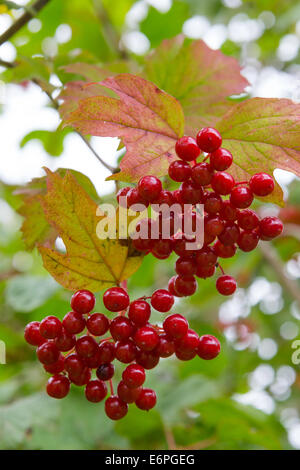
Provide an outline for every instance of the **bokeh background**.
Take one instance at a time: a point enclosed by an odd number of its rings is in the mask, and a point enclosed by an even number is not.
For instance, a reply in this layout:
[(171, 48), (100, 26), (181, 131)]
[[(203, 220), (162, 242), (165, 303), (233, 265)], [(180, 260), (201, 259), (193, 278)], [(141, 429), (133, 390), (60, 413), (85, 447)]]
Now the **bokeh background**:
[[(0, 364), (0, 449), (165, 449), (169, 448), (222, 449), (300, 449), (300, 364), (300, 354), (294, 354), (295, 341), (300, 338), (300, 183), (291, 173), (276, 170), (275, 177), (284, 189), (286, 205), (279, 213), (285, 223), (284, 234), (273, 243), (264, 244), (251, 253), (240, 253), (231, 260), (224, 260), (224, 269), (238, 278), (239, 288), (234, 296), (226, 300), (216, 293), (214, 280), (201, 281), (196, 294), (189, 299), (178, 299), (173, 311), (186, 313), (192, 327), (201, 334), (213, 333), (222, 341), (222, 354), (213, 362), (196, 359), (186, 363), (169, 358), (147, 374), (147, 384), (158, 391), (158, 406), (147, 414), (131, 406), (125, 420), (114, 424), (105, 417), (102, 404), (94, 405), (84, 399), (83, 390), (74, 386), (71, 394), (62, 401), (51, 399), (43, 392), (47, 378), (32, 349), (23, 340), (23, 329), (27, 322), (52, 314), (62, 318), (69, 309), (70, 293), (55, 283), (43, 268), (38, 252), (26, 252), (20, 231), (23, 218), (17, 213), (22, 198), (14, 193), (17, 187), (43, 174), (42, 165), (54, 169), (65, 167), (81, 171), (91, 179), (101, 197), (107, 201), (113, 198), (114, 183), (103, 181), (108, 174), (76, 134), (56, 131), (60, 118), (46, 95), (30, 81), (30, 74), (25, 66), (14, 69), (1, 68), (0, 164), (0, 339), (6, 346), (6, 364)], [(85, 61), (100, 64), (127, 56), (138, 64), (143, 62), (143, 56), (163, 40), (182, 33), (191, 38), (201, 38), (211, 47), (238, 59), (250, 84), (247, 90), (250, 96), (287, 97), (300, 102), (300, 4), (292, 0), (139, 0), (52, 0), (42, 12), (8, 42), (0, 46), (0, 59), (11, 62), (21, 57), (46, 59), (50, 67), (39, 72), (56, 88), (72, 78), (59, 67), (71, 62)], [(159, 262), (148, 255), (141, 269), (129, 280), (129, 293), (133, 299), (165, 286), (173, 273), (174, 258)], [(120, 156), (117, 139), (92, 138), (92, 144), (106, 161), (114, 165)], [(9, 11), (0, 5), (0, 36), (24, 10), (18, 8)], [(276, 206), (258, 204), (260, 214), (277, 214), (280, 209)], [(97, 311), (105, 311), (98, 293)], [(16, 1), (17, 6), (27, 5), (28, 1)], [(158, 323), (162, 318), (156, 313)]]

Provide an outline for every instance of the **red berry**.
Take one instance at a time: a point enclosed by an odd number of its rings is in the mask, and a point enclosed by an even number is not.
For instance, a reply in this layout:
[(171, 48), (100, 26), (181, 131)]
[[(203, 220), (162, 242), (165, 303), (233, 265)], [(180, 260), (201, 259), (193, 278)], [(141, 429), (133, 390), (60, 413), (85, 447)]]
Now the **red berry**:
[(24, 337), (27, 343), (32, 344), (30, 345), (38, 346), (44, 343), (45, 342), (45, 338), (41, 336), (39, 329), (40, 327), (40, 322), (36, 321), (35, 321), (28, 323), (24, 331)]
[(85, 365), (82, 358), (81, 358), (76, 354), (71, 354), (67, 356), (66, 355), (64, 363), (65, 369), (65, 370), (74, 377), (78, 377), (83, 373), (85, 369)]
[(162, 191), (162, 184), (160, 180), (155, 176), (148, 175), (141, 178), (138, 183), (137, 189), (140, 196), (141, 197), (146, 201), (151, 202), (155, 201), (159, 196), (161, 191)]
[[(116, 197), (119, 205), (121, 205), (121, 207), (127, 208), (128, 204), (127, 205), (127, 200), (123, 202), (123, 205), (121, 201), (123, 200), (120, 198), (126, 198), (128, 193), (132, 188), (130, 187), (123, 187), (125, 188), (121, 188), (117, 193)], [(125, 205), (124, 203), (125, 202)]]
[(169, 293), (170, 292), (164, 289), (157, 289), (152, 295), (151, 300), (151, 304), (153, 308), (160, 312), (164, 313), (169, 311), (172, 307), (174, 303), (174, 299), (173, 295)]
[(222, 219), (224, 220), (233, 222), (234, 221), (238, 218), (238, 210), (233, 206), (231, 204), (229, 200), (226, 200), (222, 202), (222, 206), (219, 214)]
[(259, 236), (257, 232), (255, 231), (243, 231), (239, 236), (238, 241), (238, 245), (241, 250), (245, 252), (249, 252), (255, 249), (259, 241)]
[(187, 275), (194, 275), (196, 272), (197, 267), (196, 264), (195, 260), (192, 258), (185, 258), (179, 257), (181, 258), (178, 258), (175, 265), (175, 269), (177, 274), (182, 276)]
[(205, 247), (201, 249), (201, 250), (197, 252), (196, 257), (196, 262), (198, 266), (215, 266), (215, 265), (217, 261), (217, 257), (212, 248), (208, 247)]
[(149, 305), (146, 301), (142, 300), (136, 300), (131, 303), (129, 309), (128, 316), (131, 321), (135, 325), (140, 326), (144, 326), (148, 321), (151, 315), (151, 309)]
[[(175, 203), (175, 200), (172, 192), (167, 190), (162, 190), (157, 198), (156, 200), (155, 198), (154, 204), (160, 205), (159, 206), (164, 204), (170, 207), (171, 205)], [(152, 209), (157, 211), (154, 206)]]
[(111, 342), (107, 341), (102, 341), (99, 346), (100, 362), (101, 364), (108, 363), (113, 361), (115, 357), (115, 344)]
[(260, 222), (260, 238), (263, 240), (271, 240), (281, 234), (283, 230), (283, 225), (281, 221), (281, 220), (276, 217), (264, 217)]
[(181, 338), (176, 340), (175, 343), (175, 351), (178, 352), (178, 351), (184, 353), (194, 352), (194, 357), (196, 354), (197, 350), (200, 340), (199, 335), (194, 331), (190, 329), (188, 329), (186, 335)]
[(220, 343), (218, 339), (212, 335), (204, 335), (200, 337), (200, 340), (197, 352), (198, 356), (203, 359), (208, 360), (213, 359), (219, 354), (220, 350)]
[(173, 341), (169, 339), (167, 335), (160, 335), (159, 338), (159, 342), (155, 350), (155, 351), (160, 357), (165, 358), (170, 357), (175, 351), (175, 347)]
[(237, 285), (236, 280), (232, 277), (228, 275), (222, 275), (217, 279), (216, 283), (216, 287), (218, 291), (221, 295), (232, 295), (236, 290)]
[(180, 296), (190, 296), (194, 294), (196, 292), (197, 288), (197, 282), (194, 276), (190, 276), (185, 275), (187, 276), (176, 276), (176, 278), (174, 282), (174, 286), (175, 290), (179, 295)]
[(53, 316), (48, 316), (42, 320), (40, 324), (40, 332), (43, 337), (47, 339), (53, 339), (59, 336), (62, 330), (62, 326), (61, 322), (57, 317)]
[(221, 258), (230, 258), (234, 256), (236, 252), (236, 248), (237, 249), (235, 245), (230, 245), (226, 246), (222, 244), (218, 239), (213, 246), (213, 250), (216, 255)]
[(206, 216), (204, 220), (204, 227), (205, 233), (214, 237), (219, 235), (223, 232), (225, 224), (221, 218), (215, 215), (216, 216)]
[(146, 378), (145, 371), (143, 367), (137, 364), (131, 364), (126, 367), (122, 374), (122, 378), (125, 384), (130, 388), (135, 388), (139, 387), (144, 384)]
[(112, 395), (106, 400), (105, 405), (105, 410), (106, 414), (110, 419), (114, 420), (118, 420), (122, 418), (127, 414), (128, 410), (128, 405), (124, 402), (117, 396), (116, 395)]
[(77, 339), (75, 348), (78, 355), (83, 358), (89, 358), (93, 356), (97, 353), (98, 348), (98, 344), (91, 336), (85, 335)]
[(139, 193), (137, 188), (132, 188), (128, 191), (127, 196), (127, 207), (130, 208), (133, 206), (138, 205), (142, 205), (148, 207), (149, 203), (143, 199)]
[(232, 245), (236, 243), (238, 240), (240, 232), (239, 227), (235, 224), (231, 223), (227, 223), (221, 233), (218, 237), (222, 244), (226, 246)]
[(93, 355), (89, 357), (82, 358), (85, 365), (87, 367), (90, 369), (97, 369), (100, 365), (102, 363), (101, 358), (100, 351), (99, 353), (99, 348), (98, 346), (96, 353)]
[(163, 328), (167, 336), (172, 339), (178, 339), (186, 335), (188, 328), (188, 323), (186, 319), (182, 315), (178, 314), (174, 314), (169, 316), (164, 320), (163, 324)]
[(49, 365), (45, 365), (43, 366), (46, 371), (51, 374), (58, 374), (65, 370), (64, 363), (64, 356), (61, 354), (59, 357), (58, 361), (57, 361), (54, 363)]
[(66, 376), (58, 374), (51, 377), (50, 377), (48, 381), (46, 391), (47, 389), (47, 394), (53, 398), (60, 399), (64, 398), (69, 393), (70, 387), (70, 382), (69, 380)]
[(177, 276), (174, 276), (169, 280), (168, 285), (168, 291), (174, 296), (180, 296), (176, 293), (175, 289), (175, 285), (174, 285), (176, 277)]
[(197, 277), (205, 279), (213, 276), (215, 272), (215, 266), (198, 266), (197, 268), (196, 275)]
[(69, 351), (75, 346), (76, 340), (76, 336), (72, 334), (69, 334), (63, 326), (63, 328), (61, 333), (54, 341), (55, 344), (59, 350), (64, 352)]
[(156, 350), (149, 352), (138, 350), (136, 358), (136, 362), (144, 368), (148, 370), (154, 368), (159, 362), (159, 356), (156, 352)]
[(252, 204), (253, 200), (253, 194), (251, 190), (248, 187), (244, 186), (238, 186), (234, 188), (233, 188), (231, 192), (230, 199), (230, 203), (235, 207), (240, 209), (244, 209), (248, 207)]
[(205, 127), (207, 128), (203, 128), (198, 132), (196, 140), (198, 145), (202, 151), (209, 153), (214, 152), (221, 146), (222, 142), (222, 138), (219, 132), (215, 129), (210, 127)]
[(191, 175), (192, 179), (197, 186), (205, 186), (210, 184), (213, 176), (213, 170), (210, 164), (206, 162), (202, 162), (197, 164), (192, 168)]
[(115, 347), (115, 355), (117, 360), (123, 363), (127, 364), (131, 362), (135, 359), (137, 351), (136, 345), (135, 345), (133, 341), (129, 339), (130, 340), (124, 341), (120, 341), (116, 342)]
[(103, 381), (99, 380), (92, 380), (87, 383), (85, 390), (85, 395), (88, 401), (95, 403), (97, 403), (101, 401), (106, 397), (107, 393), (107, 387), (105, 383)]
[(233, 161), (233, 157), (231, 153), (227, 150), (223, 148), (219, 148), (214, 152), (210, 154), (210, 163), (212, 167), (213, 168), (218, 171), (223, 171), (228, 169), (231, 165)]
[(83, 331), (85, 327), (86, 323), (86, 322), (82, 314), (81, 314), (74, 311), (67, 313), (64, 318), (62, 324), (67, 333), (72, 334), (77, 334)]
[(107, 289), (103, 296), (103, 300), (104, 304), (108, 311), (117, 312), (127, 309), (128, 306), (130, 301), (127, 293), (123, 288), (117, 287), (113, 287), (108, 289)]
[(59, 360), (60, 355), (60, 351), (59, 351), (54, 343), (50, 341), (47, 341), (39, 346), (37, 349), (37, 355), (38, 359), (42, 364), (49, 365), (53, 364)]
[(119, 398), (124, 402), (127, 403), (134, 403), (138, 397), (142, 390), (142, 388), (141, 387), (133, 388), (128, 387), (126, 383), (124, 381), (120, 381), (119, 385), (117, 390)]
[(73, 384), (74, 383), (76, 386), (80, 386), (87, 385), (87, 384), (91, 379), (91, 373), (90, 369), (86, 367), (83, 371), (79, 376), (73, 376), (70, 372), (69, 374), (69, 378)]
[(209, 193), (205, 195), (204, 204), (204, 210), (209, 214), (215, 214), (221, 210), (222, 206), (222, 198), (217, 194), (213, 192), (209, 192)]
[(133, 247), (138, 251), (143, 252), (147, 255), (150, 251), (152, 246), (152, 240), (150, 239), (146, 239), (136, 238), (138, 239), (133, 239), (132, 242)]
[(195, 139), (189, 136), (184, 136), (177, 141), (175, 147), (176, 152), (179, 158), (185, 161), (191, 161), (196, 160), (200, 153), (200, 150)]
[(110, 327), (110, 331), (112, 336), (115, 341), (126, 340), (130, 337), (133, 331), (133, 327), (131, 321), (127, 318), (123, 316), (119, 315), (111, 321)]
[(268, 195), (272, 193), (274, 189), (274, 182), (273, 178), (269, 175), (265, 173), (257, 173), (250, 178), (249, 184), (251, 191), (257, 196), (263, 197)]
[(193, 350), (187, 351), (183, 351), (175, 349), (175, 354), (177, 358), (178, 359), (182, 361), (189, 361), (195, 357), (197, 353), (196, 351), (191, 351)]
[(94, 308), (95, 304), (95, 297), (93, 293), (87, 290), (80, 290), (73, 294), (73, 295), (71, 299), (71, 308), (78, 313), (85, 314), (90, 312)]
[(191, 167), (190, 167), (189, 163), (186, 162), (181, 160), (176, 160), (170, 164), (168, 171), (169, 177), (174, 181), (179, 182), (183, 182), (189, 179), (192, 173)]
[(183, 204), (196, 204), (202, 202), (203, 192), (202, 188), (198, 186), (193, 182), (189, 180), (182, 183), (179, 190), (180, 192), (180, 199)]
[(143, 351), (152, 351), (157, 345), (159, 341), (159, 339), (158, 335), (154, 329), (152, 327), (148, 326), (143, 326), (145, 327), (141, 327), (135, 332), (134, 337), (134, 341), (139, 348)]
[(145, 389), (142, 389), (138, 397), (135, 402), (136, 406), (142, 410), (146, 410), (147, 411), (153, 408), (156, 404), (157, 399), (156, 398), (156, 394), (154, 390), (147, 388), (143, 388)]
[(256, 228), (259, 224), (259, 219), (257, 215), (253, 210), (249, 209), (245, 209), (238, 212), (238, 223), (240, 227), (241, 228), (245, 230), (252, 230)]
[(152, 245), (151, 251), (152, 255), (159, 259), (167, 259), (170, 255), (172, 252), (173, 246), (172, 248), (172, 243), (170, 239), (163, 239), (161, 240), (153, 240)]
[(228, 173), (224, 172), (218, 172), (213, 175), (213, 177), (211, 183), (211, 185), (214, 191), (219, 194), (224, 195), (230, 194), (233, 188), (234, 188), (235, 182), (234, 178)]
[(86, 325), (88, 330), (92, 335), (97, 336), (101, 336), (105, 334), (108, 330), (110, 325), (108, 318), (104, 315), (100, 313), (94, 313), (88, 317)]
[(100, 365), (97, 369), (96, 374), (99, 380), (106, 381), (110, 380), (114, 375), (115, 369), (114, 365), (111, 363), (107, 363)]

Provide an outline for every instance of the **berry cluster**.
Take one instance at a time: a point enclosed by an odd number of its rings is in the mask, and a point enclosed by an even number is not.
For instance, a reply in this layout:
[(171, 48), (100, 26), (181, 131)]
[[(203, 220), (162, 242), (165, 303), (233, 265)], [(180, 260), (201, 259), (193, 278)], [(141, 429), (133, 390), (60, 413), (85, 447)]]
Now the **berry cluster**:
[[(233, 156), (227, 149), (221, 148), (222, 140), (220, 133), (215, 129), (207, 127), (200, 130), (196, 138), (185, 136), (177, 141), (175, 149), (179, 159), (171, 163), (168, 170), (169, 177), (176, 182), (181, 183), (180, 187), (174, 191), (163, 190), (161, 181), (155, 176), (148, 175), (141, 178), (135, 188), (126, 187), (120, 190), (117, 196), (119, 204), (125, 199), (125, 207), (130, 208), (137, 204), (142, 204), (147, 207), (154, 204), (164, 204), (170, 207), (177, 202), (183, 209), (186, 204), (191, 205), (190, 216), (193, 224), (199, 216), (194, 208), (198, 204), (204, 204), (204, 243), (201, 249), (187, 250), (187, 243), (191, 241), (191, 236), (184, 229), (177, 233), (171, 232), (176, 225), (171, 211), (169, 214), (170, 237), (164, 237), (161, 228), (164, 214), (161, 210), (156, 219), (149, 218), (140, 221), (135, 229), (139, 233), (143, 224), (147, 226), (148, 237), (133, 239), (134, 248), (146, 254), (150, 253), (158, 259), (167, 259), (173, 251), (178, 255), (175, 267), (177, 275), (171, 278), (169, 284), (169, 292), (178, 297), (193, 295), (197, 288), (196, 277), (204, 279), (213, 276), (218, 266), (223, 274), (216, 280), (216, 288), (221, 295), (232, 295), (236, 289), (236, 282), (234, 278), (225, 274), (219, 262), (219, 258), (229, 258), (234, 256), (238, 248), (245, 252), (253, 251), (260, 240), (271, 240), (281, 234), (284, 224), (276, 217), (266, 217), (260, 220), (255, 211), (249, 209), (255, 196), (262, 197), (269, 195), (274, 189), (273, 177), (265, 173), (258, 173), (252, 176), (249, 181), (237, 182), (227, 171), (233, 162)], [(202, 151), (203, 158), (196, 162)], [(153, 237), (152, 233), (159, 233), (158, 237)]]
[[(108, 417), (114, 420), (122, 419), (128, 412), (128, 404), (133, 403), (142, 410), (149, 410), (156, 405), (156, 394), (154, 390), (143, 387), (146, 378), (145, 369), (153, 369), (159, 362), (160, 358), (165, 358), (175, 354), (178, 359), (186, 361), (192, 359), (197, 355), (206, 360), (215, 358), (220, 353), (220, 343), (213, 335), (200, 336), (190, 328), (185, 317), (179, 314), (172, 314), (166, 317), (161, 327), (149, 323), (152, 307), (162, 313), (168, 312), (174, 304), (174, 297), (169, 291), (161, 289), (154, 292), (150, 299), (151, 306), (145, 297), (131, 302), (126, 291), (120, 287), (111, 287), (103, 294), (103, 301), (107, 311), (119, 313), (111, 320), (103, 313), (91, 313), (95, 305), (95, 296), (87, 290), (79, 290), (71, 297), (71, 310), (61, 322), (56, 316), (48, 316), (40, 322), (34, 321), (28, 324), (25, 329), (25, 339), (28, 343), (37, 347), (37, 356), (46, 371), (52, 375), (47, 384), (47, 392), (49, 396), (59, 399), (64, 398), (69, 392), (71, 383), (80, 386), (85, 386), (85, 396), (88, 401), (97, 403), (105, 399), (105, 411)], [(116, 369), (113, 363), (115, 359), (127, 365), (123, 372), (115, 395), (112, 380)], [(110, 386), (110, 396), (106, 398), (108, 393), (107, 380)], [(98, 339), (109, 332), (110, 336)], [(83, 332), (83, 336), (75, 337)], [(95, 372), (95, 378), (91, 377)]]

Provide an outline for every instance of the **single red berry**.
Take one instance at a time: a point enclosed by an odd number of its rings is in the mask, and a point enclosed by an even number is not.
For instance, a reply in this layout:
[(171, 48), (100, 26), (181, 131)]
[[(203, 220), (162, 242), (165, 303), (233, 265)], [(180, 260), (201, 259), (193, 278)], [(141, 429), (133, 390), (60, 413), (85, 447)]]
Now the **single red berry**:
[(52, 398), (61, 399), (65, 397), (69, 393), (70, 387), (70, 383), (69, 379), (65, 376), (63, 375), (57, 374), (49, 378), (46, 389), (48, 395), (52, 397)]
[(151, 300), (151, 304), (154, 309), (160, 312), (164, 313), (169, 311), (172, 307), (174, 303), (174, 296), (164, 289), (157, 289), (152, 295)]
[(146, 410), (147, 411), (153, 408), (156, 404), (157, 398), (156, 399), (156, 394), (154, 390), (147, 388), (143, 388), (135, 402), (136, 406), (142, 410)]
[(60, 358), (54, 363), (49, 365), (43, 365), (43, 366), (46, 371), (47, 372), (51, 374), (58, 374), (64, 371), (65, 367), (64, 366), (64, 357), (62, 354), (58, 357)]
[(162, 191), (162, 184), (160, 180), (156, 176), (148, 175), (143, 177), (139, 180), (137, 188), (139, 193), (140, 197), (146, 201), (151, 202), (155, 201), (159, 196), (161, 191)]
[(147, 254), (151, 251), (152, 245), (152, 241), (151, 239), (147, 239), (137, 238), (132, 240), (132, 244), (133, 246), (136, 250), (144, 253)]
[(131, 321), (127, 318), (123, 316), (119, 315), (112, 320), (110, 326), (110, 332), (112, 336), (115, 341), (120, 341), (127, 340), (131, 335), (133, 331), (133, 327)]
[(85, 388), (85, 395), (88, 401), (95, 403), (101, 402), (106, 396), (107, 394), (107, 387), (105, 383), (103, 381), (99, 380), (92, 380), (87, 383), (87, 384)]
[(189, 163), (181, 160), (176, 160), (170, 164), (168, 171), (169, 177), (174, 181), (179, 182), (183, 182), (187, 180), (191, 177), (192, 171), (191, 167), (190, 167)]
[(279, 218), (275, 217), (264, 217), (260, 222), (260, 238), (263, 240), (271, 240), (281, 234), (283, 230), (283, 224)]
[(175, 269), (177, 274), (182, 276), (187, 275), (194, 275), (196, 272), (197, 267), (196, 264), (195, 260), (192, 258), (185, 258), (182, 257), (178, 258), (175, 265)]
[(172, 339), (178, 339), (182, 337), (187, 333), (188, 327), (188, 323), (186, 319), (182, 315), (178, 314), (174, 314), (169, 316), (164, 320), (163, 324), (163, 328), (167, 336)]
[(179, 351), (185, 353), (194, 352), (196, 356), (197, 349), (200, 341), (199, 335), (193, 330), (189, 328), (186, 333), (183, 337), (176, 340), (175, 343), (175, 351)]
[(252, 230), (256, 228), (259, 224), (259, 219), (257, 215), (253, 210), (249, 209), (245, 209), (238, 212), (238, 223), (239, 227), (245, 230)]
[(40, 322), (36, 321), (35, 321), (28, 323), (24, 331), (24, 337), (27, 343), (32, 345), (35, 346), (39, 346), (45, 342), (45, 338), (41, 336), (39, 329), (40, 327)]
[(66, 370), (68, 374), (70, 374), (75, 377), (75, 376), (79, 377), (83, 372), (85, 369), (85, 365), (82, 358), (81, 358), (76, 354), (71, 354), (67, 356), (66, 355), (64, 363), (65, 369)]
[(76, 336), (72, 334), (69, 334), (63, 326), (61, 333), (54, 341), (55, 344), (59, 350), (65, 352), (69, 351), (75, 346), (76, 340)]
[(155, 351), (160, 357), (165, 358), (170, 357), (175, 351), (174, 341), (170, 340), (166, 334), (164, 334), (159, 336), (159, 342), (155, 350)]
[(100, 362), (101, 364), (108, 363), (113, 361), (115, 357), (115, 344), (109, 341), (102, 341), (99, 346)]
[(117, 389), (118, 395), (121, 400), (126, 403), (134, 403), (138, 397), (142, 390), (142, 387), (131, 388), (127, 386), (127, 385), (122, 379), (119, 384)]
[(223, 230), (219, 235), (218, 237), (222, 244), (226, 246), (232, 245), (236, 243), (238, 241), (240, 232), (239, 228), (236, 224), (228, 222), (225, 226)]
[(230, 245), (226, 246), (222, 244), (218, 239), (213, 246), (213, 250), (216, 255), (217, 256), (221, 258), (230, 258), (234, 256), (236, 252), (236, 248), (237, 249), (235, 245)]
[(233, 157), (230, 151), (227, 150), (223, 148), (219, 148), (214, 152), (210, 154), (210, 163), (213, 169), (217, 170), (218, 171), (224, 171), (228, 169), (231, 165), (233, 161)]
[(96, 369), (102, 364), (100, 352), (98, 346), (96, 353), (93, 355), (89, 357), (82, 358), (83, 361), (86, 367), (87, 367), (90, 369)]
[(190, 180), (189, 180), (182, 183), (179, 190), (180, 192), (180, 199), (183, 204), (196, 204), (202, 202), (203, 192), (202, 188), (196, 185), (195, 184), (195, 183)]
[(136, 359), (137, 350), (136, 346), (133, 341), (129, 339), (130, 340), (124, 341), (117, 341), (115, 345), (115, 355), (117, 360), (123, 363), (127, 364), (131, 362)]
[(197, 288), (197, 282), (194, 276), (179, 276), (177, 275), (174, 282), (174, 286), (175, 290), (179, 295), (180, 296), (190, 296), (194, 294), (196, 292)]
[(97, 336), (101, 336), (105, 334), (108, 330), (110, 325), (108, 318), (104, 315), (100, 313), (94, 313), (88, 317), (86, 324), (88, 330), (92, 335)]
[(235, 181), (233, 177), (229, 173), (223, 172), (216, 172), (213, 176), (211, 183), (211, 185), (214, 191), (219, 194), (223, 195), (227, 195), (231, 193), (234, 187), (235, 183)]
[(136, 362), (143, 367), (143, 368), (148, 370), (153, 368), (156, 367), (159, 362), (159, 356), (156, 352), (156, 350), (145, 352), (147, 351), (138, 350), (137, 353), (136, 358)]
[(226, 200), (222, 202), (222, 206), (219, 214), (222, 219), (226, 221), (231, 221), (231, 222), (235, 221), (238, 217), (238, 212), (237, 208), (232, 205), (231, 204), (229, 200)]
[(113, 395), (108, 398), (107, 399), (105, 403), (105, 410), (106, 414), (109, 418), (113, 420), (117, 420), (121, 419), (127, 414), (128, 410), (128, 405), (124, 402), (117, 396)]
[(222, 275), (217, 279), (216, 283), (216, 287), (218, 291), (221, 295), (232, 295), (236, 290), (237, 285), (236, 281), (232, 276), (226, 275)]
[(117, 312), (127, 309), (128, 306), (130, 301), (127, 293), (123, 288), (119, 287), (113, 287), (108, 289), (107, 289), (103, 296), (103, 300), (104, 304), (108, 311)]
[(166, 205), (170, 207), (171, 206), (176, 202), (172, 192), (167, 190), (162, 190), (157, 198), (154, 202), (154, 206), (152, 206), (153, 210), (155, 210), (156, 212), (160, 212), (155, 208), (155, 205), (161, 206), (162, 205)]
[(182, 351), (175, 348), (175, 352), (176, 358), (182, 361), (189, 361), (193, 359), (197, 354), (197, 351), (192, 350), (186, 351)]
[(72, 334), (77, 334), (83, 331), (86, 325), (86, 322), (82, 314), (73, 311), (68, 313), (67, 313), (64, 318), (62, 324), (67, 333)]
[[(149, 203), (149, 202), (144, 200), (141, 196), (138, 191), (138, 188), (132, 188), (128, 191), (127, 196), (127, 207), (130, 208), (137, 205), (142, 206), (148, 207)], [(139, 209), (139, 211), (142, 211), (144, 209), (141, 207), (135, 207), (135, 210)]]
[(215, 272), (215, 266), (197, 266), (196, 276), (200, 278), (201, 278), (205, 279), (213, 276)]
[(214, 359), (219, 353), (221, 348), (220, 343), (218, 339), (212, 335), (204, 335), (200, 337), (200, 340), (197, 352), (198, 356), (203, 359), (207, 360)]
[(115, 369), (114, 365), (111, 363), (107, 363), (100, 365), (97, 369), (96, 374), (99, 380), (103, 381), (107, 381), (111, 379), (114, 375)]
[(263, 197), (268, 195), (272, 193), (274, 189), (274, 182), (273, 178), (269, 175), (265, 173), (257, 173), (250, 178), (249, 184), (251, 191), (257, 196)]
[(215, 215), (216, 216), (205, 216), (204, 223), (204, 227), (205, 233), (214, 237), (219, 235), (223, 232), (224, 228), (224, 224), (225, 225), (223, 221), (219, 216)]
[(148, 321), (151, 315), (151, 310), (150, 306), (146, 301), (137, 299), (139, 300), (133, 301), (130, 305), (128, 315), (129, 318), (134, 325), (139, 326), (144, 326)]
[(205, 162), (202, 162), (197, 164), (192, 168), (191, 175), (192, 179), (197, 186), (205, 186), (210, 184), (214, 173), (213, 169), (209, 163)]
[(244, 186), (237, 186), (232, 189), (230, 196), (230, 203), (235, 207), (240, 209), (244, 209), (248, 207), (252, 204), (253, 200), (253, 194), (251, 190), (248, 187)]
[(71, 308), (78, 313), (85, 314), (91, 312), (93, 309), (95, 305), (95, 297), (93, 293), (87, 290), (80, 290), (73, 294), (73, 295), (71, 299)]
[(152, 255), (159, 259), (167, 259), (170, 255), (172, 252), (173, 247), (170, 239), (162, 239), (160, 240), (153, 240), (152, 243), (151, 251)]
[(89, 358), (93, 356), (97, 353), (98, 347), (98, 343), (92, 337), (88, 335), (85, 335), (77, 339), (75, 347), (77, 353), (80, 357), (85, 358)]
[(38, 359), (42, 364), (49, 365), (53, 364), (58, 361), (60, 356), (60, 352), (57, 348), (54, 342), (48, 341), (39, 346), (37, 349), (37, 355)]
[(53, 316), (48, 316), (42, 320), (40, 324), (40, 332), (43, 337), (47, 339), (53, 339), (59, 336), (62, 330), (62, 326), (61, 322), (57, 317)]
[(198, 146), (199, 146), (202, 151), (209, 153), (214, 152), (221, 146), (222, 142), (222, 138), (219, 132), (215, 129), (210, 127), (205, 127), (207, 128), (202, 128), (198, 133), (196, 138)]
[(137, 330), (136, 331), (134, 335), (134, 341), (137, 346), (143, 351), (152, 351), (157, 345), (159, 341), (159, 339), (158, 335), (154, 329), (152, 327), (148, 326), (143, 326), (145, 327), (141, 327)]
[[(121, 188), (117, 193), (116, 197), (119, 205), (122, 205), (120, 206), (126, 208), (128, 207), (127, 200), (127, 196), (128, 192), (133, 188), (130, 187), (123, 187), (125, 188)], [(122, 198), (126, 198), (126, 201), (122, 201)]]
[(130, 388), (136, 388), (141, 386), (144, 384), (146, 377), (145, 371), (143, 367), (137, 364), (129, 364), (123, 372), (122, 375), (123, 382)]
[(175, 150), (179, 158), (185, 161), (191, 161), (196, 160), (200, 153), (200, 150), (195, 139), (189, 136), (184, 136), (177, 141), (175, 146)]
[(197, 266), (215, 266), (215, 265), (217, 261), (217, 257), (212, 248), (208, 247), (203, 247), (202, 249), (197, 252), (195, 260), (196, 260)]
[(210, 192), (204, 196), (204, 210), (209, 214), (215, 214), (219, 212), (221, 210), (222, 206), (222, 199), (218, 194), (213, 192)]
[(80, 387), (88, 384), (88, 383), (91, 379), (91, 372), (89, 368), (87, 366), (79, 376), (75, 376), (72, 374), (70, 372), (68, 376), (72, 383)]
[(180, 297), (179, 296), (179, 295), (175, 290), (175, 284), (176, 276), (174, 276), (169, 280), (168, 285), (168, 291), (174, 296)]
[(249, 252), (253, 250), (257, 247), (259, 240), (259, 234), (255, 231), (247, 231), (245, 230), (240, 233), (237, 244), (241, 250), (245, 252)]

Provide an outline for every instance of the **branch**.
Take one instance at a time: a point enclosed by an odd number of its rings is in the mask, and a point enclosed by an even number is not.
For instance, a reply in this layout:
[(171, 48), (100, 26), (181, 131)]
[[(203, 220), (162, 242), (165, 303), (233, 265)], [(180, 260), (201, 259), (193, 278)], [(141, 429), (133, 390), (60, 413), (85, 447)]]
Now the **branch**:
[(41, 9), (48, 4), (50, 0), (38, 0), (31, 6), (30, 10), (27, 9), (24, 14), (11, 25), (0, 37), (0, 46), (8, 40), (13, 36), (24, 26), (34, 17), (34, 13), (36, 15)]
[(6, 61), (0, 58), (0, 66), (2, 66), (8, 68), (14, 68), (17, 64), (15, 63)]
[(163, 423), (163, 427), (165, 436), (167, 443), (168, 450), (177, 450), (176, 442), (172, 431), (165, 423)]

